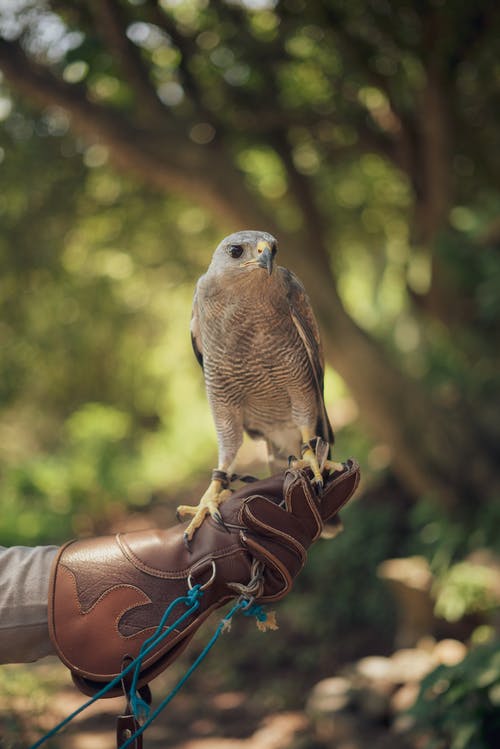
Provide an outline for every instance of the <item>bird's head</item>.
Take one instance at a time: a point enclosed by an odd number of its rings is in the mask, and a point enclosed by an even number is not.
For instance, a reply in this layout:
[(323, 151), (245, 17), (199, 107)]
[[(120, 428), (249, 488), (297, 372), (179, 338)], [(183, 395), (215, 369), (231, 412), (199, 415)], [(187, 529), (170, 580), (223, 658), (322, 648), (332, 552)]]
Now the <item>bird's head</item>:
[(213, 256), (210, 269), (217, 273), (245, 273), (264, 270), (270, 276), (273, 270), (274, 259), (277, 252), (277, 241), (272, 235), (266, 232), (247, 230), (234, 233), (223, 239), (216, 249)]

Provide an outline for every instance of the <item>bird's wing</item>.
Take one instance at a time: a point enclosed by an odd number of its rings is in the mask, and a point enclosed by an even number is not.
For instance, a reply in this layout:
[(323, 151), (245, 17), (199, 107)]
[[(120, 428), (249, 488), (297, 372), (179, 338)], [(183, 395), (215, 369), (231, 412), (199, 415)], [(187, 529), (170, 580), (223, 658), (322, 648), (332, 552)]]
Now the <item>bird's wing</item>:
[(193, 301), (192, 314), (190, 326), (191, 340), (194, 353), (201, 367), (203, 368), (203, 349), (199, 318), (200, 314), (198, 296), (198, 285), (197, 285), (194, 296)]
[(324, 360), (318, 326), (307, 294), (300, 280), (290, 271), (284, 269), (286, 276), (290, 313), (294, 324), (306, 349), (316, 386), (316, 393), (319, 416), (317, 430), (319, 435), (331, 445), (334, 441), (334, 434), (326, 410), (324, 402)]

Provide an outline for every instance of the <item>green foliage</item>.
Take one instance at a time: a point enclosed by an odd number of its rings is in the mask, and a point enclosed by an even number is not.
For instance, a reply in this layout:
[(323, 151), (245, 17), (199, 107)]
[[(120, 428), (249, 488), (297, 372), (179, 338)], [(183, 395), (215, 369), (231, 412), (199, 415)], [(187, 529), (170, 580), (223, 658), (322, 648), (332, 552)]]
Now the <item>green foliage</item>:
[[(47, 729), (47, 718), (48, 714), (55, 722), (57, 712), (53, 715), (51, 710), (52, 693), (67, 683), (65, 668), (60, 664), (5, 665), (0, 668), (0, 693), (2, 697), (0, 708), (0, 746), (4, 749), (21, 749), (32, 744), (44, 735)], [(59, 739), (54, 739), (47, 744), (48, 749), (60, 746)], [(27, 721), (26, 710), (29, 703), (29, 718)]]
[(23, 540), (32, 543), (41, 541), (52, 542), (62, 540), (70, 534), (88, 532), (98, 527), (107, 510), (106, 505), (116, 501), (124, 491), (132, 499), (138, 460), (135, 455), (129, 414), (102, 404), (87, 403), (79, 410), (72, 413), (63, 426), (63, 437), (61, 444), (51, 456), (43, 453), (5, 468), (2, 482), (4, 510), (0, 524), (0, 530), (7, 543), (15, 543)]
[(410, 713), (415, 720), (415, 729), (427, 737), (427, 743), (423, 745), (431, 749), (490, 749), (500, 743), (500, 649), (498, 641), (487, 645), (472, 649), (462, 662), (454, 666), (440, 666), (422, 680), (418, 698)]
[[(432, 593), (435, 600), (435, 614), (451, 622), (459, 621), (465, 615), (479, 613), (487, 618), (499, 605), (496, 581), (498, 572), (492, 554), (498, 554), (500, 550), (496, 529), (500, 520), (498, 503), (493, 502), (478, 506), (461, 515), (457, 513), (453, 517), (433, 502), (422, 500), (411, 510), (409, 520), (410, 531), (407, 542), (407, 553), (424, 555), (429, 562), (435, 581)], [(480, 558), (470, 561), (470, 555), (480, 551)]]
[[(103, 167), (85, 168), (78, 153), (63, 157), (60, 152), (70, 146), (67, 137), (45, 135), (43, 149), (30, 137), (27, 145), (9, 120), (0, 132), (0, 141), (5, 147), (2, 181), (0, 236), (0, 334), (2, 345), (0, 364), (0, 493), (2, 500), (0, 531), (3, 543), (57, 542), (77, 533), (89, 533), (101, 528), (122, 502), (144, 506), (155, 492), (190, 486), (200, 472), (213, 462), (215, 440), (200, 370), (192, 354), (189, 336), (189, 318), (194, 281), (207, 263), (214, 242), (206, 215), (200, 210), (137, 187)], [(18, 120), (35, 129), (40, 121), (20, 112)], [(36, 190), (24, 191), (18, 175), (36, 185)]]
[(463, 618), (464, 614), (493, 611), (500, 602), (493, 592), (497, 575), (497, 571), (485, 565), (472, 564), (465, 561), (453, 565), (439, 579), (436, 594), (435, 613), (448, 621), (455, 622)]

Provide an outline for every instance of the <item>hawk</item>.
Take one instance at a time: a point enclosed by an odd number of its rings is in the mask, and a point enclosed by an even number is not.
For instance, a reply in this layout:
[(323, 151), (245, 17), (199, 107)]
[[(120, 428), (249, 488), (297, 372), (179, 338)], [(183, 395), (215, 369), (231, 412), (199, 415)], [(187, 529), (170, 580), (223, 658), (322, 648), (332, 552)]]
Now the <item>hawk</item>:
[(207, 271), (198, 281), (194, 296), (191, 326), (191, 336), (195, 354), (203, 369), (207, 395), (215, 424), (218, 446), (218, 466), (213, 472), (210, 484), (197, 507), (179, 506), (178, 515), (192, 517), (184, 535), (187, 546), (208, 513), (218, 522), (223, 521), (217, 507), (229, 496), (230, 473), (245, 432), (252, 438), (266, 441), (271, 472), (287, 467), (290, 456), (303, 456), (294, 465), (311, 467), (316, 485), (323, 486), (322, 469), (342, 470), (342, 465), (318, 458), (315, 448), (318, 436), (331, 446), (334, 439), (323, 397), (324, 363), (318, 328), (307, 294), (300, 280), (289, 270), (275, 264), (277, 241), (270, 233), (246, 230), (234, 233), (222, 240), (215, 251)]

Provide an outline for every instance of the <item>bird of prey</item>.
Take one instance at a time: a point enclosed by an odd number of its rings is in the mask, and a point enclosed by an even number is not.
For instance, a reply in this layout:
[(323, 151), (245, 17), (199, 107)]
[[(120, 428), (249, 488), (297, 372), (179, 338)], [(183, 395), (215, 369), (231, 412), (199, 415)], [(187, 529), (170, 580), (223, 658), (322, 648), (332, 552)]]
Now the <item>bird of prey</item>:
[(275, 264), (277, 241), (270, 233), (246, 230), (234, 233), (222, 240), (215, 251), (207, 272), (199, 279), (194, 296), (191, 329), (194, 352), (203, 369), (206, 389), (215, 424), (218, 444), (218, 467), (213, 471), (211, 482), (197, 507), (179, 506), (177, 515), (193, 517), (184, 534), (187, 545), (207, 514), (222, 522), (218, 507), (229, 495), (230, 470), (243, 440), (244, 431), (252, 438), (266, 440), (271, 471), (286, 468), (290, 456), (303, 456), (294, 465), (311, 467), (317, 486), (323, 483), (321, 469), (342, 470), (341, 465), (328, 460), (320, 466), (315, 449), (317, 436), (332, 446), (333, 434), (323, 399), (324, 362), (317, 324), (303, 285), (291, 271)]

